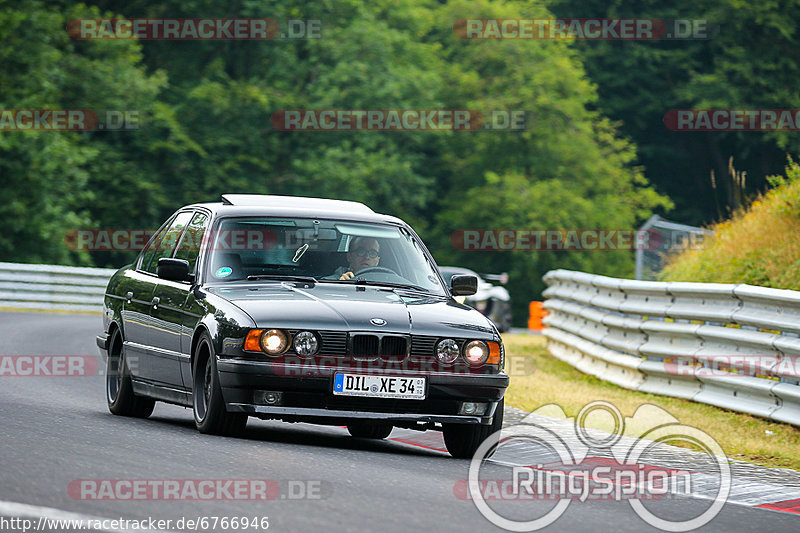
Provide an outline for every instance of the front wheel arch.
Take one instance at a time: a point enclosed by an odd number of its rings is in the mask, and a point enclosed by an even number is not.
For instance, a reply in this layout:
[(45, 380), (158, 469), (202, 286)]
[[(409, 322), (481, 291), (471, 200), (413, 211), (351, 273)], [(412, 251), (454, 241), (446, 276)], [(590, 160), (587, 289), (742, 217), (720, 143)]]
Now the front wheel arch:
[[(235, 436), (242, 433), (247, 423), (248, 415), (241, 413), (228, 413), (222, 393), (217, 366), (217, 355), (213, 345), (212, 337), (206, 333), (202, 333), (198, 338), (192, 363), (193, 367), (192, 376), (192, 410), (196, 428), (202, 433), (227, 436)], [(201, 362), (204, 368), (199, 368)]]
[(207, 336), (210, 342), (212, 342), (211, 348), (213, 349), (213, 344), (212, 337), (206, 326), (201, 324), (201, 325), (197, 327), (193, 335), (191, 344), (190, 359), (190, 368), (192, 373), (192, 377), (194, 377), (196, 357), (197, 348), (201, 338), (205, 335)]

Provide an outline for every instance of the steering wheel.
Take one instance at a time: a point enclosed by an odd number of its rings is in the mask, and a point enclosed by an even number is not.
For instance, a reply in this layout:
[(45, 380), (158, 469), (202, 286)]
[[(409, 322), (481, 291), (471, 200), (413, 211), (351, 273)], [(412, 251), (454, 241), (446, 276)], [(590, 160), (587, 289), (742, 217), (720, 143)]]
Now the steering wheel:
[(373, 272), (389, 273), (397, 276), (398, 274), (393, 270), (389, 268), (378, 266), (374, 266), (372, 267), (368, 267), (360, 270), (354, 273), (354, 277), (358, 277), (361, 273), (362, 274)]

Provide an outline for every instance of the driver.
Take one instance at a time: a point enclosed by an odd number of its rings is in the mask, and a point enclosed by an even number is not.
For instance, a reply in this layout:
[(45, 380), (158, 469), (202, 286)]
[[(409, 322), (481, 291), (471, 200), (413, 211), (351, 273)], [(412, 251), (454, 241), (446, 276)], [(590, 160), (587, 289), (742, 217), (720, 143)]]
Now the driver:
[(369, 237), (356, 237), (350, 244), (347, 254), (347, 260), (349, 265), (349, 269), (342, 273), (339, 278), (341, 280), (348, 280), (354, 278), (354, 273), (367, 268), (378, 266), (380, 259), (380, 247), (377, 239)]

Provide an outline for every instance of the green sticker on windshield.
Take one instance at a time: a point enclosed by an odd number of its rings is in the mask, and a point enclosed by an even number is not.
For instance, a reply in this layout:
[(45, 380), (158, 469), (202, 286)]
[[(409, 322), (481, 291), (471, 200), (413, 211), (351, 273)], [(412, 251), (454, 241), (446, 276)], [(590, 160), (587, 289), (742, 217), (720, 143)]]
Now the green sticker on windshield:
[(232, 273), (232, 269), (229, 267), (221, 267), (216, 271), (215, 276), (219, 278), (224, 278), (230, 276)]

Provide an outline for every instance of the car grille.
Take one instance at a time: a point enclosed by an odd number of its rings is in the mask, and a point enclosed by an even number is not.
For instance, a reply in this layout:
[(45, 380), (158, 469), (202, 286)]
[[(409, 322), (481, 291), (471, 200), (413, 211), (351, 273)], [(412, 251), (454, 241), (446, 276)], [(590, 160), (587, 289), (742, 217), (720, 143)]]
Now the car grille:
[(327, 355), (347, 355), (347, 332), (328, 332), (322, 331), (319, 332), (321, 339), (320, 353)]
[(396, 358), (398, 357), (403, 358), (407, 355), (408, 349), (408, 342), (405, 337), (395, 336), (384, 336), (381, 340), (381, 356)]
[[(320, 349), (317, 357), (333, 356), (338, 357), (352, 356), (355, 360), (375, 360), (379, 357), (387, 361), (403, 361), (409, 354), (412, 361), (426, 361), (435, 360), (435, 346), (441, 337), (418, 335), (409, 336), (397, 335), (380, 335), (356, 333), (352, 334), (342, 331), (316, 331), (320, 339)], [(455, 338), (460, 348), (467, 339), (461, 338)], [(292, 336), (296, 335), (300, 330), (289, 330)], [(293, 354), (293, 348), (288, 353)]]
[(424, 359), (434, 357), (435, 353), (435, 346), (440, 337), (426, 336), (413, 336), (412, 338), (411, 355), (417, 359)]
[(352, 336), (352, 355), (356, 358), (374, 358), (379, 356), (385, 359), (400, 360), (404, 359), (408, 352), (408, 341), (406, 337), (394, 335), (387, 335), (383, 336), (364, 334), (356, 334)]
[(378, 337), (374, 335), (354, 335), (352, 339), (352, 356), (375, 356), (380, 354), (380, 342)]

